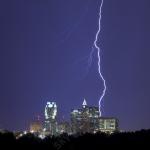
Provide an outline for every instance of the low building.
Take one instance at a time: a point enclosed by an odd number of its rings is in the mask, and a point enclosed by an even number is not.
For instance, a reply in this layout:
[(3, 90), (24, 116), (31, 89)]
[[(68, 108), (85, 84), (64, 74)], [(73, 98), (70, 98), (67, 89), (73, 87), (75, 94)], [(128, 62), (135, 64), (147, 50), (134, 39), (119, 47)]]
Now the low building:
[(116, 131), (118, 131), (118, 119), (111, 117), (100, 117), (99, 120), (99, 131), (107, 133), (112, 133)]
[(41, 132), (42, 130), (42, 125), (40, 121), (35, 121), (31, 123), (30, 126), (30, 132), (33, 133)]

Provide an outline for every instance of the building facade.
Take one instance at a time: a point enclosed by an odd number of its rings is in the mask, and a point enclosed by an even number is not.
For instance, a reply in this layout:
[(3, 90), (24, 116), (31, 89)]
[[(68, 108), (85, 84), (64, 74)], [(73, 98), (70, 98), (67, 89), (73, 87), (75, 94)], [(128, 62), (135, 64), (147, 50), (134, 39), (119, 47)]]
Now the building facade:
[(99, 130), (102, 132), (109, 133), (113, 133), (114, 131), (118, 131), (119, 130), (118, 125), (118, 119), (111, 117), (112, 118), (108, 117), (100, 117), (99, 120)]

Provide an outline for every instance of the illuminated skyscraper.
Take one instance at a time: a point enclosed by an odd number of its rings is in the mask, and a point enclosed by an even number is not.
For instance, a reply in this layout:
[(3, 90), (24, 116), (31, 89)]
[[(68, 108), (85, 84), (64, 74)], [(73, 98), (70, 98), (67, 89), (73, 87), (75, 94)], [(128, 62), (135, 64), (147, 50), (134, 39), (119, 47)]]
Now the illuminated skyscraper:
[(80, 132), (81, 132), (81, 125), (82, 121), (81, 123), (82, 119), (82, 110), (80, 109), (75, 109), (77, 110), (72, 110), (71, 115), (71, 125), (72, 133), (74, 134)]
[(82, 108), (80, 109), (72, 110), (71, 115), (72, 132), (75, 133), (80, 132), (84, 133), (89, 132), (95, 132), (93, 131), (97, 130), (99, 123), (98, 119), (99, 117), (99, 111), (98, 107), (91, 107), (87, 106), (87, 103), (85, 99), (84, 100), (82, 106)]
[(117, 130), (118, 130), (118, 120), (115, 118), (105, 117), (99, 117), (99, 109), (98, 107), (88, 106), (86, 100), (84, 99), (81, 110), (79, 109), (72, 110), (71, 115), (71, 124), (72, 132), (73, 134), (78, 133), (84, 133), (88, 132), (91, 133), (95, 133), (100, 131), (103, 132), (107, 132), (111, 133)]
[(45, 109), (45, 128), (44, 129), (47, 133), (48, 131), (51, 135), (55, 135), (56, 134), (57, 126), (56, 118), (57, 116), (57, 106), (55, 102), (47, 102)]

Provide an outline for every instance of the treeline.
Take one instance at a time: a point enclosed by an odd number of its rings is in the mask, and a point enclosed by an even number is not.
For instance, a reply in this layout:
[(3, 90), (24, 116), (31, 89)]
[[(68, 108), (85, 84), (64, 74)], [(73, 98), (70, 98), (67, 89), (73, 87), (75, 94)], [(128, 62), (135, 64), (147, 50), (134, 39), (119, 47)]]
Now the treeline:
[(16, 138), (13, 133), (9, 132), (4, 133), (0, 133), (0, 148), (5, 148), (9, 147), (14, 148), (31, 148), (55, 150), (69, 150), (88, 149), (98, 150), (103, 146), (114, 146), (125, 145), (123, 146), (132, 145), (136, 145), (134, 146), (140, 145), (144, 145), (149, 146), (150, 144), (150, 130), (140, 130), (142, 131), (130, 132), (126, 132), (120, 133), (122, 132), (118, 132), (111, 134), (100, 133), (92, 134), (88, 133), (84, 134), (79, 134), (68, 136), (70, 135), (64, 134), (56, 137), (52, 136), (47, 136), (46, 138), (42, 139), (39, 138), (33, 134), (27, 133), (29, 134), (24, 135), (21, 137), (16, 139)]

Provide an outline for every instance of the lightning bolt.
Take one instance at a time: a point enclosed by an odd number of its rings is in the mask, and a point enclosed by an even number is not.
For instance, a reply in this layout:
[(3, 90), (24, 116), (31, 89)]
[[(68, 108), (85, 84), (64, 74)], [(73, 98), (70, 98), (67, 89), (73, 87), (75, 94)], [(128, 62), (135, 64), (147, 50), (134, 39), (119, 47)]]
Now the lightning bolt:
[(87, 64), (88, 63), (86, 71), (87, 72), (86, 74), (88, 73), (92, 63), (93, 59), (93, 54), (95, 51), (96, 50), (97, 50), (98, 66), (98, 71), (100, 79), (103, 81), (103, 86), (104, 86), (101, 96), (100, 96), (98, 104), (99, 104), (99, 116), (102, 116), (101, 107), (101, 103), (103, 99), (103, 98), (105, 95), (107, 87), (106, 86), (106, 82), (102, 74), (101, 69), (101, 59), (100, 52), (101, 50), (97, 43), (98, 42), (98, 38), (101, 31), (101, 23), (102, 13), (103, 1), (105, 0), (101, 0), (101, 2), (99, 10), (99, 16), (98, 25), (98, 29), (96, 33), (94, 42), (92, 48), (91, 52), (89, 53), (91, 54), (81, 59), (80, 62), (83, 61), (88, 58)]
[(99, 46), (97, 45), (98, 37), (101, 31), (101, 20), (102, 16), (101, 18), (102, 14), (103, 0), (101, 0), (101, 2), (99, 12), (99, 24), (98, 29), (96, 33), (95, 39), (93, 44), (94, 46), (97, 50), (98, 64), (98, 72), (101, 79), (102, 79), (104, 88), (101, 95), (99, 99), (99, 115), (101, 116), (102, 115), (101, 110), (101, 104), (102, 100), (105, 95), (106, 91), (106, 82), (102, 74), (101, 69), (101, 61), (100, 52), (101, 50)]

